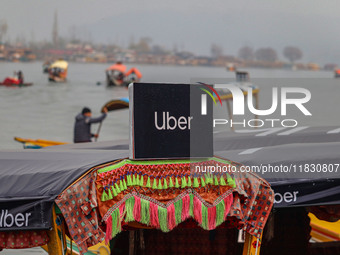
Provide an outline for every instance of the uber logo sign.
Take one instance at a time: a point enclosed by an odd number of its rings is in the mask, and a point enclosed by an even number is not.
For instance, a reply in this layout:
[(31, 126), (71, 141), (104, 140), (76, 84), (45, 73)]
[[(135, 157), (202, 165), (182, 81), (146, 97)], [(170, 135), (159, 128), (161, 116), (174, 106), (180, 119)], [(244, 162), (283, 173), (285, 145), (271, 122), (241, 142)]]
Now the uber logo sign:
[(201, 109), (201, 97), (204, 92), (200, 88), (201, 85), (181, 84), (141, 83), (134, 83), (129, 86), (130, 116), (130, 158), (135, 159), (158, 158), (179, 158), (202, 157), (209, 157), (213, 156), (213, 128), (212, 124), (213, 120), (212, 99), (208, 98), (206, 105), (206, 114), (202, 116)]

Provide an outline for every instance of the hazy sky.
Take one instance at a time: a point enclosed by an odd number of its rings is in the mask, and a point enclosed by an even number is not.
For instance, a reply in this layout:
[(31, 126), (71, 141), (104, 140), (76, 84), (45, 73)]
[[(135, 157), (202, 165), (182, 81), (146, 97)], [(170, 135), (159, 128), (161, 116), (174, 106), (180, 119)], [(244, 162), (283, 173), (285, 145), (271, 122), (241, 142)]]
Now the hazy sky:
[(57, 1), (35, 0), (1, 0), (0, 19), (6, 20), (8, 24), (7, 38), (14, 40), (18, 37), (23, 36), (28, 40), (51, 40), (54, 11), (58, 12), (59, 35), (69, 37), (74, 34), (79, 38), (86, 39), (91, 38), (93, 42), (116, 43), (126, 47), (133, 37), (136, 42), (141, 36), (151, 37), (153, 43), (162, 45), (168, 48), (173, 48), (175, 44), (179, 49), (188, 50), (200, 54), (210, 55), (210, 47), (213, 42), (223, 47), (225, 54), (236, 55), (239, 48), (245, 45), (251, 46), (255, 49), (262, 47), (274, 47), (283, 59), (281, 52), (285, 46), (291, 45), (300, 47), (304, 53), (304, 61), (334, 62), (340, 65), (340, 35), (339, 31), (340, 17), (340, 1), (336, 0), (242, 0), (204, 0), (170, 0), (152, 0), (148, 1), (138, 0), (61, 0)]

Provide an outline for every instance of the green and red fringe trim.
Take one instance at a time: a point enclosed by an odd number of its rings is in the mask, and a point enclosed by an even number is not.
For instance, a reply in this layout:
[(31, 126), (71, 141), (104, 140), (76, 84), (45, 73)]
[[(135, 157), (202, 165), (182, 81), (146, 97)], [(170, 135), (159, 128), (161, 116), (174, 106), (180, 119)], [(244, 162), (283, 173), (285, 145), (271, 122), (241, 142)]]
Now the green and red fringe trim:
[[(122, 192), (128, 189), (128, 187), (135, 186), (150, 188), (156, 190), (164, 190), (174, 188), (178, 189), (197, 188), (203, 188), (208, 185), (217, 186), (228, 186), (231, 188), (235, 188), (236, 184), (234, 179), (227, 174), (218, 176), (217, 175), (207, 174), (197, 177), (186, 176), (178, 177), (179, 176), (160, 178), (158, 179), (152, 176), (151, 177), (144, 174), (132, 173), (125, 175), (127, 176), (122, 175), (120, 180), (108, 184), (104, 187), (103, 192), (101, 197), (101, 201), (107, 201), (112, 199)], [(145, 181), (144, 177), (147, 177), (147, 180)], [(152, 177), (153, 181), (150, 181)]]
[(133, 191), (128, 187), (142, 187), (158, 191), (171, 189), (204, 188), (208, 189), (221, 186), (235, 188), (236, 185), (235, 181), (228, 172), (216, 173), (203, 173), (193, 172), (190, 170), (196, 166), (206, 166), (212, 164), (218, 164), (222, 166), (229, 165), (231, 163), (214, 158), (212, 160), (192, 163), (185, 161), (143, 161), (138, 163), (130, 160), (125, 160), (115, 165), (103, 168), (98, 171), (98, 175), (103, 179), (100, 182), (103, 188), (103, 191), (101, 197), (101, 201), (104, 202), (112, 199), (121, 193), (127, 190), (129, 192)]
[(123, 199), (108, 210), (103, 219), (106, 223), (106, 243), (122, 231), (122, 222), (130, 222), (134, 221), (159, 229), (164, 232), (170, 231), (176, 227), (179, 224), (192, 217), (203, 229), (208, 230), (214, 229), (225, 221), (233, 202), (232, 188), (223, 194), (211, 204), (207, 203), (195, 190), (188, 189), (174, 199), (165, 204), (162, 203), (150, 197), (134, 192), (127, 194)]

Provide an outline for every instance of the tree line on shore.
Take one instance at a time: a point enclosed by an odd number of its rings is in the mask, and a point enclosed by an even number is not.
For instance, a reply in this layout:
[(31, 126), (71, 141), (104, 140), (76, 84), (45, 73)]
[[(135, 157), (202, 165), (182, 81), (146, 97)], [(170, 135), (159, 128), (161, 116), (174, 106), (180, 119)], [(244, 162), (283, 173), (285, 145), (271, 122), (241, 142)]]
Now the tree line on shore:
[[(195, 54), (189, 50), (184, 49), (184, 47), (179, 47), (175, 44), (172, 49), (170, 49), (160, 44), (153, 43), (151, 38), (147, 37), (141, 37), (135, 42), (132, 38), (128, 44), (123, 46), (112, 43), (102, 44), (104, 43), (94, 43), (90, 41), (78, 39), (73, 36), (73, 38), (68, 38), (59, 36), (53, 39), (51, 42), (47, 41), (33, 42), (35, 41), (28, 42), (23, 38), (17, 38), (14, 43), (8, 41), (4, 44), (4, 38), (8, 31), (8, 26), (5, 20), (0, 20), (0, 54), (2, 54), (2, 59), (6, 59), (6, 52), (5, 48), (28, 48), (30, 52), (36, 55), (37, 59), (43, 59), (47, 57), (47, 54), (51, 54), (51, 49), (68, 50), (67, 54), (86, 55), (93, 54), (94, 52), (104, 54), (110, 59), (114, 59), (117, 54), (121, 54), (128, 51), (140, 56), (146, 55), (159, 56), (176, 56), (177, 59), (195, 59), (209, 58), (213, 60), (221, 59), (231, 63), (242, 64), (246, 66), (275, 67), (281, 67), (284, 63), (279, 58), (278, 52), (273, 47), (262, 47), (257, 49), (247, 46), (241, 47), (236, 54), (232, 54), (228, 55), (224, 54), (223, 49), (219, 44), (212, 43), (210, 47), (210, 56), (204, 56)], [(290, 63), (291, 66), (296, 65), (297, 61), (302, 59), (303, 55), (303, 51), (299, 47), (293, 46), (288, 46), (283, 49), (282, 54)], [(336, 64), (327, 64), (334, 68)], [(219, 61), (217, 65), (222, 65)], [(206, 61), (202, 63), (211, 63)]]

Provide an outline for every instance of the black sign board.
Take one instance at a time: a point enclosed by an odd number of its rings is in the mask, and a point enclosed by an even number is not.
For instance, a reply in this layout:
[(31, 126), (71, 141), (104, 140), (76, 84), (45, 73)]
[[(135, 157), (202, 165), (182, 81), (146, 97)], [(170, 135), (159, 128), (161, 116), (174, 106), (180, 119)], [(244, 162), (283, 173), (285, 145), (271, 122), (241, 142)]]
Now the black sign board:
[(159, 158), (179, 158), (202, 157), (209, 157), (213, 156), (213, 119), (212, 99), (201, 89), (202, 85), (178, 84), (142, 83), (135, 83), (129, 86), (130, 114), (130, 158), (134, 159)]
[(21, 200), (16, 200), (8, 201), (5, 203), (0, 203), (0, 231), (26, 230), (31, 230), (50, 229), (52, 225), (51, 221), (52, 215), (53, 201), (47, 202), (43, 202), (36, 199), (25, 199)]

